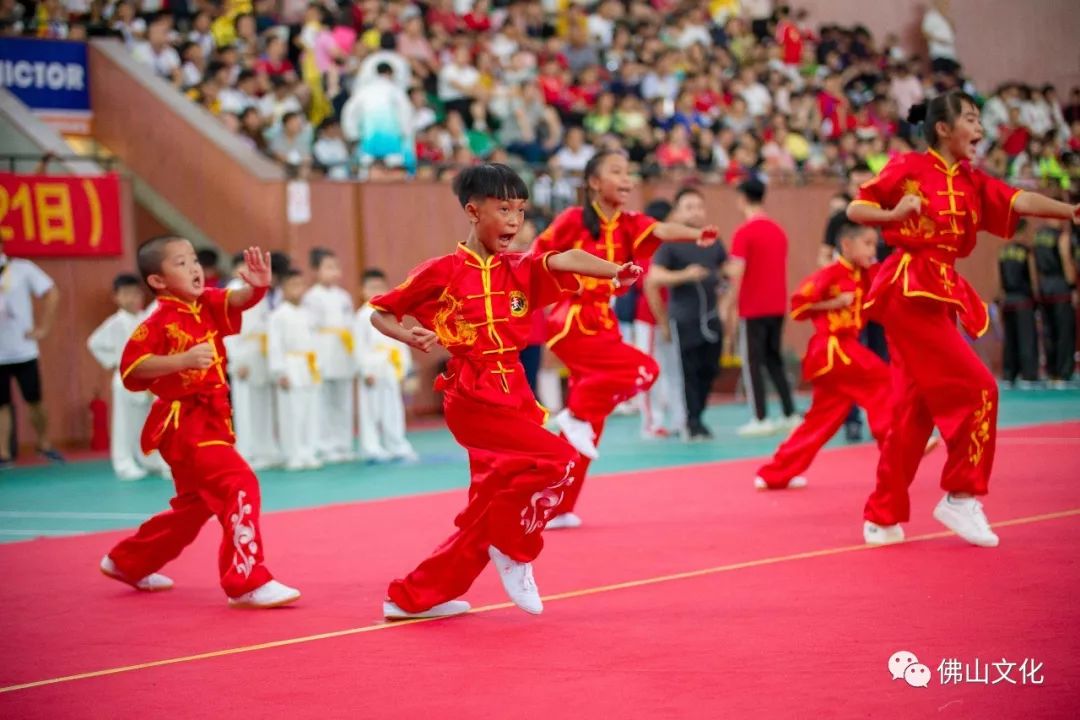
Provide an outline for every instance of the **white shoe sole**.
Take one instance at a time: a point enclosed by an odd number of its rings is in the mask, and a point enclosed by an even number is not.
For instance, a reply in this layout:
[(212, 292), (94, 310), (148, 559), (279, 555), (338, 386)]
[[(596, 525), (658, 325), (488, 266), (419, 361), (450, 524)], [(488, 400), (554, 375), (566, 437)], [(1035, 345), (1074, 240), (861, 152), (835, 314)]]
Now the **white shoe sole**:
[(508, 598), (517, 607), (528, 614), (535, 615), (540, 615), (543, 611), (543, 604), (537, 588), (536, 592), (535, 605), (528, 604), (515, 598), (515, 594), (503, 575), (499, 568), (499, 560), (496, 555), (497, 554), (503, 557), (507, 557), (493, 546), (489, 546), (489, 556), (500, 578), (501, 583)]
[(580, 517), (573, 515), (573, 517), (566, 517), (572, 513), (565, 513), (555, 517), (545, 525), (545, 531), (549, 530), (553, 531), (563, 529), (576, 529), (581, 527), (583, 523)]
[(785, 487), (776, 488), (772, 488), (767, 484), (765, 480), (760, 477), (755, 477), (754, 484), (755, 489), (763, 491), (772, 490), (797, 489), (803, 489), (807, 487), (807, 481), (805, 477), (801, 476), (796, 476), (790, 480)]
[(903, 543), (906, 539), (902, 529), (899, 530), (899, 534), (888, 535), (884, 532), (869, 533), (864, 524), (864, 541), (866, 545), (877, 547)]
[(229, 607), (235, 609), (269, 609), (286, 606), (295, 602), (301, 598), (301, 593), (295, 590), (295, 593), (274, 601), (270, 602), (259, 603), (254, 601), (243, 601), (229, 597), (228, 603)]
[(437, 605), (424, 611), (413, 613), (405, 611), (395, 604), (390, 602), (383, 602), (383, 618), (390, 622), (415, 619), (431, 619), (451, 617), (468, 613), (471, 609), (471, 605), (464, 601), (449, 601)]

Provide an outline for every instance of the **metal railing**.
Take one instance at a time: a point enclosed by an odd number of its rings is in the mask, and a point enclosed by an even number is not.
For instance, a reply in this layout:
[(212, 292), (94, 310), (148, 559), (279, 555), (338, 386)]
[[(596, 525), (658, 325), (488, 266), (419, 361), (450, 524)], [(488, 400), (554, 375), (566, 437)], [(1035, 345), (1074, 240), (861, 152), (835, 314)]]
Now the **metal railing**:
[(21, 163), (29, 164), (37, 163), (36, 172), (49, 172), (51, 163), (86, 162), (93, 162), (106, 171), (113, 171), (121, 169), (121, 160), (117, 157), (96, 152), (91, 154), (59, 154), (48, 152), (40, 152), (38, 153), (0, 153), (0, 166), (12, 173), (19, 171), (17, 165)]

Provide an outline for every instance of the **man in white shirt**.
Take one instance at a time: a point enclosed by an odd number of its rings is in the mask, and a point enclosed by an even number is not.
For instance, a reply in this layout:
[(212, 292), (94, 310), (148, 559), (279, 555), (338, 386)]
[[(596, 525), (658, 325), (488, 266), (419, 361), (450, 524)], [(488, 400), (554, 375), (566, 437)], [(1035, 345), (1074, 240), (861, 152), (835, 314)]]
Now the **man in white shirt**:
[(553, 160), (560, 169), (568, 173), (582, 173), (589, 160), (595, 153), (594, 148), (585, 142), (585, 133), (580, 127), (573, 127), (568, 130), (563, 147), (554, 155)]
[(150, 67), (159, 76), (170, 81), (175, 79), (181, 66), (180, 58), (177, 52), (168, 42), (169, 25), (167, 20), (160, 19), (150, 24), (148, 29), (146, 41), (136, 43), (132, 51), (133, 57), (139, 62)]
[[(13, 465), (11, 443), (13, 424), (12, 401), (12, 381), (18, 384), (20, 393), (29, 407), (31, 422), (35, 431), (38, 453), (52, 462), (63, 462), (64, 458), (51, 445), (48, 435), (48, 421), (42, 402), (42, 391), (38, 360), (39, 354), (38, 341), (46, 337), (52, 328), (59, 304), (59, 292), (51, 278), (31, 261), (7, 257), (3, 251), (3, 240), (0, 236), (0, 470)], [(43, 299), (43, 314), (35, 323), (33, 298)]]
[(281, 284), (283, 302), (270, 313), (268, 323), (268, 370), (275, 384), (281, 446), (286, 470), (316, 469), (322, 466), (317, 457), (317, 447), (319, 428), (317, 403), (321, 374), (316, 355), (316, 348), (310, 315), (299, 305), (304, 294), (305, 283), (299, 270), (289, 269), (284, 274)]

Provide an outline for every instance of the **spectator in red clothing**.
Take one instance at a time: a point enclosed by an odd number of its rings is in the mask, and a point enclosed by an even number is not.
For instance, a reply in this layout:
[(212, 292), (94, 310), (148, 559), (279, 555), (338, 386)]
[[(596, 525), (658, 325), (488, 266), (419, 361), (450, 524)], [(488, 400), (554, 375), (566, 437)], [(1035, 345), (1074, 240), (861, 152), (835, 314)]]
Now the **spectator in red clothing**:
[(695, 157), (693, 149), (689, 142), (689, 134), (685, 125), (676, 123), (670, 130), (667, 140), (659, 145), (656, 152), (657, 161), (660, 167), (666, 170), (680, 170), (689, 171), (695, 169)]
[[(762, 436), (792, 428), (799, 422), (783, 366), (781, 342), (784, 319), (787, 311), (788, 295), (786, 283), (787, 237), (783, 229), (765, 214), (762, 204), (766, 188), (759, 180), (751, 178), (738, 185), (738, 206), (746, 221), (734, 231), (729, 261), (725, 271), (731, 282), (730, 291), (738, 300), (732, 307), (737, 312), (740, 323), (740, 340), (743, 350), (744, 385), (755, 418), (738, 430), (740, 436)], [(767, 419), (763, 370), (767, 371), (781, 399), (785, 420), (776, 425)]]
[(847, 131), (855, 129), (855, 119), (851, 112), (851, 104), (843, 90), (842, 77), (836, 73), (825, 78), (823, 90), (818, 94), (819, 111), (822, 121), (821, 134), (829, 139), (836, 140)]
[(285, 40), (281, 35), (275, 34), (266, 35), (264, 54), (255, 64), (255, 72), (263, 78), (276, 77), (284, 77), (290, 81), (295, 81), (296, 77), (294, 64), (287, 58), (288, 48)]
[(1010, 106), (1008, 122), (1000, 127), (999, 132), (1000, 144), (1010, 159), (1015, 157), (1026, 149), (1031, 138), (1031, 134), (1027, 127), (1021, 123), (1021, 109), (1017, 106)]
[(453, 0), (436, 0), (431, 5), (426, 17), (428, 28), (439, 27), (448, 34), (453, 35), (465, 28), (464, 24), (460, 18), (455, 14), (453, 7)]
[(803, 37), (796, 23), (791, 19), (790, 10), (787, 6), (781, 6), (777, 11), (776, 43), (782, 47), (782, 61), (789, 66), (797, 66), (801, 64), (803, 52)]
[(490, 8), (491, 4), (489, 0), (476, 0), (470, 12), (464, 15), (463, 20), (465, 26), (472, 32), (483, 33), (489, 31), (493, 25), (490, 16)]

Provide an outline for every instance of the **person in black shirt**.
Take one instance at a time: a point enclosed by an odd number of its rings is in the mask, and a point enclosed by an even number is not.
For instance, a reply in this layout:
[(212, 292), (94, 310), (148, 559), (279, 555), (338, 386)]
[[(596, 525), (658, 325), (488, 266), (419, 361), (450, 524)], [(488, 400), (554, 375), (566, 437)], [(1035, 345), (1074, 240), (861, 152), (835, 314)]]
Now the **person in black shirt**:
[(1063, 389), (1072, 377), (1075, 367), (1076, 325), (1075, 312), (1072, 302), (1072, 295), (1075, 289), (1075, 270), (1071, 262), (1071, 226), (1053, 221), (1047, 221), (1035, 229), (1033, 250), (1043, 327), (1047, 372), (1051, 387)]
[[(723, 334), (718, 309), (718, 298), (721, 280), (721, 268), (728, 255), (720, 241), (705, 249), (689, 243), (665, 243), (655, 253), (643, 286), (645, 294), (656, 320), (658, 329), (666, 337), (677, 336), (681, 356), (687, 416), (687, 436), (692, 441), (711, 439), (713, 435), (701, 420), (710, 391), (719, 370)], [(684, 188), (676, 194), (671, 219), (693, 227), (704, 227), (706, 223), (704, 199), (697, 189)], [(661, 286), (670, 288), (669, 304), (665, 305), (660, 292)]]
[(1020, 220), (1015, 240), (1003, 246), (999, 253), (999, 270), (1001, 287), (1004, 330), (1003, 363), (1004, 379), (1016, 387), (1018, 376), (1022, 381), (1021, 387), (1031, 387), (1030, 383), (1038, 381), (1038, 343), (1035, 316), (1035, 301), (1032, 277), (1033, 256), (1030, 247), (1030, 227), (1026, 220)]

